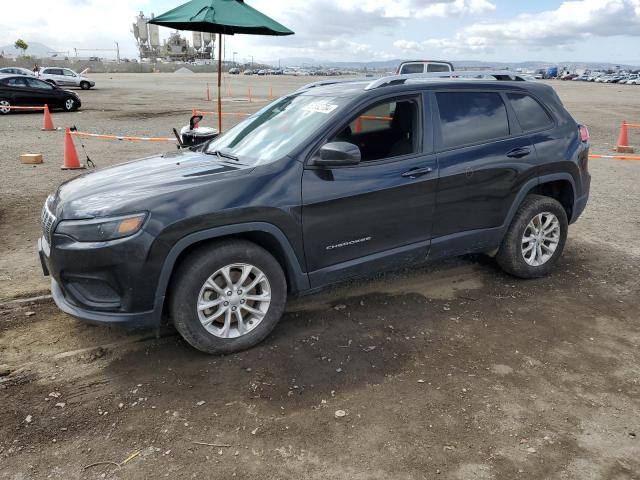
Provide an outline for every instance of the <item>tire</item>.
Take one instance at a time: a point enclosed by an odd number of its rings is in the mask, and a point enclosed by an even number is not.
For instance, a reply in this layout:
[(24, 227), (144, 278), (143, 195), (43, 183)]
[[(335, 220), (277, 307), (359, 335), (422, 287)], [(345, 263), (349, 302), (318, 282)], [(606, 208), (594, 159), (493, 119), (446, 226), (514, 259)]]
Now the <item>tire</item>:
[[(558, 201), (550, 197), (538, 195), (529, 195), (524, 200), (516, 213), (497, 253), (496, 260), (499, 266), (506, 272), (514, 276), (525, 279), (537, 278), (547, 275), (561, 256), (567, 238), (568, 228), (568, 223), (566, 211)], [(542, 224), (542, 234), (539, 228)]]
[(9, 109), (5, 107), (11, 107), (11, 103), (9, 99), (4, 98), (0, 98), (0, 114), (5, 115), (10, 113), (12, 111)]
[(44, 80), (48, 83), (50, 83), (50, 84), (55, 86), (56, 85), (57, 85), (55, 81), (50, 79), (46, 79), (48, 80)]
[(86, 90), (90, 89), (91, 86), (90, 86), (89, 82), (83, 81), (81, 81), (79, 86), (82, 90)]
[[(174, 274), (169, 295), (169, 311), (176, 329), (192, 347), (209, 354), (228, 354), (247, 349), (261, 342), (273, 329), (281, 317), (286, 303), (287, 287), (284, 273), (278, 262), (264, 249), (248, 241), (234, 239), (214, 243), (198, 248), (180, 263)], [(241, 292), (239, 286), (249, 287), (260, 278), (259, 272), (265, 276), (254, 288)], [(231, 267), (227, 273), (233, 285), (225, 281), (224, 269)], [(250, 267), (250, 274), (241, 282), (245, 269)], [(213, 303), (217, 306), (206, 309), (201, 306)], [(230, 288), (234, 289), (231, 296), (226, 296)], [(269, 301), (261, 301), (270, 295)], [(250, 300), (260, 297), (260, 301)], [(244, 319), (239, 323), (238, 316)], [(248, 309), (261, 314), (251, 313)]]
[(71, 97), (66, 97), (63, 102), (62, 106), (65, 112), (70, 112), (74, 111), (78, 109), (78, 104), (77, 100)]

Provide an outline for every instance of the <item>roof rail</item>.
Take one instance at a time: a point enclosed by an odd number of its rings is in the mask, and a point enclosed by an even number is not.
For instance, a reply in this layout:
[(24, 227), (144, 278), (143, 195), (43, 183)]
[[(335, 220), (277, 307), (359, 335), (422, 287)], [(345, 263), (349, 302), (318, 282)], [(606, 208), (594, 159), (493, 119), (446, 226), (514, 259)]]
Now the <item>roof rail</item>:
[(297, 89), (296, 92), (300, 92), (312, 89), (313, 88), (331, 85), (345, 83), (350, 83), (359, 81), (362, 82), (362, 79), (334, 79), (330, 80), (323, 80), (307, 84)]
[(507, 70), (501, 70), (497, 71), (491, 70), (480, 70), (476, 71), (462, 71), (440, 72), (409, 74), (393, 75), (380, 78), (369, 83), (364, 90), (370, 90), (386, 86), (403, 84), (409, 81), (415, 81), (439, 79), (481, 80), (516, 81), (527, 81), (527, 76)]

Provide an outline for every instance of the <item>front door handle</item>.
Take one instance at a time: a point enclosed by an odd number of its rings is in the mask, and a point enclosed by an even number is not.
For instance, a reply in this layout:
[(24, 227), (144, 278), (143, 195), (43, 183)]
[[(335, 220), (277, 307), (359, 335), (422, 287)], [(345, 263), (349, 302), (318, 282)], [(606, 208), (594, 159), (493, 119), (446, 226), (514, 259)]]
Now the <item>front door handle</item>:
[(403, 173), (402, 172), (402, 177), (414, 178), (431, 173), (434, 170), (430, 167), (423, 167), (421, 168), (413, 168)]
[(507, 153), (506, 156), (510, 158), (522, 158), (529, 155), (531, 153), (531, 149), (528, 147), (519, 147), (521, 148), (516, 148)]

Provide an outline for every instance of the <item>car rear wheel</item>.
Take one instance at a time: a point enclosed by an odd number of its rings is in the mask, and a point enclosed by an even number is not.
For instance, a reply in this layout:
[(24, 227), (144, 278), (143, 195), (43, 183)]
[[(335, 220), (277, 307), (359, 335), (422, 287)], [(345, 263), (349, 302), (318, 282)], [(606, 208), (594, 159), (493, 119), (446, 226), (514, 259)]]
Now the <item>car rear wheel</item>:
[(170, 296), (170, 311), (175, 327), (187, 342), (198, 350), (211, 354), (228, 354), (249, 348), (260, 342), (272, 331), (284, 311), (287, 290), (285, 276), (278, 262), (267, 251), (252, 243), (242, 240), (229, 240), (204, 246), (190, 254), (179, 266), (173, 277)]
[(9, 108), (11, 105), (10, 101), (7, 99), (0, 99), (0, 114), (7, 114), (11, 112), (11, 109)]
[(561, 255), (566, 241), (568, 230), (568, 223), (566, 211), (558, 201), (552, 198), (538, 195), (529, 195), (525, 199), (517, 212), (497, 254), (496, 259), (500, 267), (509, 274), (525, 279), (541, 277), (548, 274)]
[(56, 82), (54, 80), (48, 79), (46, 80), (44, 80), (48, 83), (50, 83), (50, 84), (55, 86), (56, 84)]
[(82, 81), (81, 83), (80, 81), (80, 88), (84, 90), (87, 90), (91, 88), (90, 83), (86, 81)]
[(78, 106), (77, 102), (74, 98), (68, 97), (64, 100), (63, 107), (63, 109), (68, 112), (74, 111), (77, 110)]

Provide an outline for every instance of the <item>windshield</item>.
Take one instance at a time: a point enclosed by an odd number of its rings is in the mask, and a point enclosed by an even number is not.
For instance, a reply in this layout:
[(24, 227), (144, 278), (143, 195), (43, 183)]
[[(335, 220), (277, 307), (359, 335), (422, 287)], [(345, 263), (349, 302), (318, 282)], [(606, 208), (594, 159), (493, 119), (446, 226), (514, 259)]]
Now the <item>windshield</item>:
[(288, 155), (324, 124), (330, 121), (336, 114), (350, 99), (341, 97), (321, 97), (296, 94), (277, 100), (238, 124), (222, 135), (211, 142), (207, 149), (207, 153), (219, 152), (237, 157), (240, 162), (258, 164), (268, 163)]

